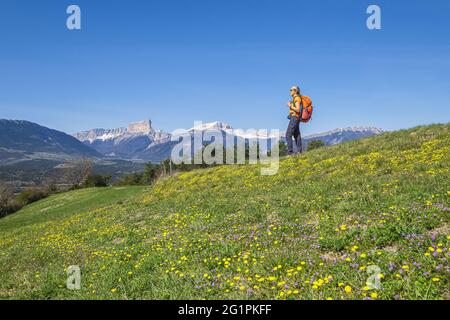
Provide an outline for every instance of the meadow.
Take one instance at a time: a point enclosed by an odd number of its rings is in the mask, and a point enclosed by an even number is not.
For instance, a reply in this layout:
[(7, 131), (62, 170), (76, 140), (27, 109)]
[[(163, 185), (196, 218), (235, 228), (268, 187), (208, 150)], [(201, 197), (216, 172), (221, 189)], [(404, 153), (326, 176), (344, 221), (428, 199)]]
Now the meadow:
[[(262, 177), (259, 165), (227, 165), (181, 173), (169, 178), (159, 180), (151, 187), (128, 187), (79, 190), (56, 195), (28, 206), (19, 212), (0, 220), (0, 298), (5, 299), (369, 299), (449, 299), (450, 217), (450, 124), (413, 128), (323, 148), (281, 160), (278, 175)], [(67, 270), (73, 264), (81, 268), (81, 290), (66, 289)]]

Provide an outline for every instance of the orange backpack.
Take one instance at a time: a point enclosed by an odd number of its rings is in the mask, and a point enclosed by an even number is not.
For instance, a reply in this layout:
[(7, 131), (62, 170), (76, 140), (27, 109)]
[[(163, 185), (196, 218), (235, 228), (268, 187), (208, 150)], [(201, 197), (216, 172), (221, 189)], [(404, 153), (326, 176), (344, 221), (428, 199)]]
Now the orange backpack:
[(313, 110), (312, 101), (309, 97), (300, 95), (301, 100), (300, 117), (300, 121), (305, 123), (309, 122), (312, 116)]

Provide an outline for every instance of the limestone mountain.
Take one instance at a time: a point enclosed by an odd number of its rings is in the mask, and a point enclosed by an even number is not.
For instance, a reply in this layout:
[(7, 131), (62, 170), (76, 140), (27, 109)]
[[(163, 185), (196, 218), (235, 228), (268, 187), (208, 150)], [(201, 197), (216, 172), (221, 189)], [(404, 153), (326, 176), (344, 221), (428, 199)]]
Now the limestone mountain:
[(102, 154), (106, 156), (128, 159), (141, 159), (140, 155), (153, 146), (161, 144), (170, 141), (170, 134), (153, 129), (152, 124), (150, 120), (140, 121), (142, 122), (130, 123), (128, 127), (124, 127), (113, 129), (93, 129), (73, 134), (73, 136), (86, 145), (93, 148)]
[[(177, 135), (154, 129), (150, 120), (145, 120), (138, 122), (129, 124), (128, 127), (124, 127), (113, 129), (93, 129), (73, 134), (73, 136), (85, 144), (93, 148), (105, 156), (123, 159), (134, 160), (158, 162), (162, 161), (170, 157), (172, 149), (178, 142)], [(309, 141), (316, 140), (321, 140), (327, 145), (337, 144), (343, 142), (357, 139), (382, 133), (382, 130), (370, 127), (353, 127), (349, 128), (342, 128), (319, 134), (312, 135), (304, 137), (305, 147)], [(200, 134), (211, 130), (219, 132), (223, 135), (230, 135), (236, 140), (254, 141), (262, 137), (266, 137), (267, 133), (256, 131), (235, 130), (229, 124), (218, 121), (198, 124), (184, 132), (192, 137), (197, 133)], [(284, 140), (284, 134), (281, 132), (281, 139)]]

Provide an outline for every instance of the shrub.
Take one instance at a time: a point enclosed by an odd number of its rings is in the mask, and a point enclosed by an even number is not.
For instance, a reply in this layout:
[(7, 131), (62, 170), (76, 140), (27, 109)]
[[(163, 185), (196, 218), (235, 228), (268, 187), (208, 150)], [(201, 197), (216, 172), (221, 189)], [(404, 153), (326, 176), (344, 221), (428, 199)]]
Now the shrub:
[(313, 140), (308, 143), (308, 150), (312, 150), (320, 148), (326, 145), (325, 144), (323, 141), (319, 140)]
[(280, 157), (285, 156), (288, 154), (287, 143), (283, 141), (279, 141), (279, 155)]
[(112, 177), (110, 176), (112, 175), (100, 175), (96, 174), (98, 175), (92, 175), (88, 176), (86, 180), (83, 185), (83, 187), (89, 188), (90, 187), (107, 187), (110, 183)]
[(47, 197), (49, 194), (47, 191), (41, 188), (32, 188), (23, 191), (17, 196), (15, 200), (18, 206), (22, 207), (29, 204), (37, 201)]
[(142, 175), (141, 179), (143, 184), (151, 184), (157, 179), (158, 173), (158, 166), (153, 164), (150, 162), (145, 165), (145, 169)]

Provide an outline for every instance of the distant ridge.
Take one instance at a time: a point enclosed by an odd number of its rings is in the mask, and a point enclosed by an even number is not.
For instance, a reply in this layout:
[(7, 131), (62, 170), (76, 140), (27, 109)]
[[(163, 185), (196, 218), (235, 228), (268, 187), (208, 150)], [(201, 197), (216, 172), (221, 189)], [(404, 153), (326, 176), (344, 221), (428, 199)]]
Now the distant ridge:
[(20, 159), (35, 158), (64, 158), (95, 157), (101, 157), (102, 155), (93, 149), (83, 144), (78, 140), (66, 133), (48, 128), (29, 121), (21, 120), (12, 120), (0, 119), (0, 162), (6, 162)]
[(375, 127), (348, 127), (344, 128), (339, 128), (325, 132), (305, 136), (304, 139), (307, 141), (318, 140), (323, 141), (327, 145), (333, 145), (348, 141), (362, 138), (380, 134), (384, 132), (383, 130)]
[[(73, 134), (77, 139), (106, 156), (124, 159), (139, 160), (157, 162), (167, 159), (170, 156), (172, 148), (176, 142), (171, 141), (172, 135), (163, 131), (153, 129), (151, 119), (138, 122), (132, 123), (125, 127), (113, 129), (93, 129)], [(340, 128), (326, 132), (310, 135), (304, 137), (305, 147), (310, 140), (321, 140), (327, 145), (332, 145), (347, 141), (353, 140), (382, 133), (382, 130), (374, 127), (349, 127), (347, 128)], [(259, 137), (258, 132), (250, 133), (243, 131), (235, 130), (227, 123), (219, 121), (204, 123), (194, 126), (186, 131), (191, 135), (196, 131), (216, 130), (225, 133), (234, 135), (238, 138), (250, 140), (255, 139)], [(281, 133), (281, 139), (284, 140), (284, 133)]]
[(313, 138), (325, 135), (335, 134), (338, 133), (353, 132), (357, 132), (364, 133), (368, 132), (376, 134), (380, 134), (384, 132), (382, 129), (368, 126), (369, 127), (359, 126), (355, 126), (357, 127), (352, 127), (338, 128), (328, 131), (320, 133), (308, 135), (307, 137)]

